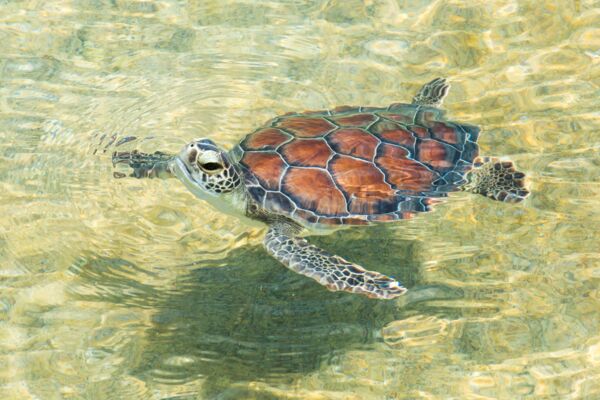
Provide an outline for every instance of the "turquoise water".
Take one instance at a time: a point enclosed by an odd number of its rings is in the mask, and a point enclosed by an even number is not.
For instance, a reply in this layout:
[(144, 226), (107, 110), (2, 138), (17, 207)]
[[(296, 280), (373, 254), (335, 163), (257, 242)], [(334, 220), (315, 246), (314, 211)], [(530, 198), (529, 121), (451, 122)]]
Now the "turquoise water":
[[(600, 261), (599, 245), (600, 3), (593, 1), (353, 1), (18, 1), (0, 2), (0, 399), (600, 399)], [(311, 238), (312, 242), (368, 268), (395, 276), (411, 290), (395, 301), (379, 301), (328, 291), (306, 278), (292, 273), (267, 256), (261, 245), (264, 229), (245, 227), (192, 196), (178, 181), (114, 179), (110, 156), (114, 149), (175, 152), (192, 137), (208, 137), (228, 148), (271, 117), (290, 111), (330, 108), (341, 105), (380, 105), (409, 100), (422, 83), (446, 75), (453, 85), (445, 104), (451, 118), (482, 126), (481, 152), (511, 158), (529, 177), (531, 197), (520, 205), (507, 205), (459, 192), (434, 211), (397, 224), (357, 229)]]

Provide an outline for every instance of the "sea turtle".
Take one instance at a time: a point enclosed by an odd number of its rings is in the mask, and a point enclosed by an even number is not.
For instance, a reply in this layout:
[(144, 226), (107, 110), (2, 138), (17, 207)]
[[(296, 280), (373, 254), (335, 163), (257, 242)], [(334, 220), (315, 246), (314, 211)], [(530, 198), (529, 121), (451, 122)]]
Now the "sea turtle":
[(438, 78), (424, 85), (409, 104), (396, 103), (386, 107), (339, 107), (332, 110), (290, 113), (277, 117), (247, 136), (230, 151), (225, 151), (208, 138), (197, 139), (187, 144), (176, 157), (163, 153), (117, 152), (113, 154), (113, 164), (125, 163), (132, 167), (134, 177), (177, 177), (197, 196), (225, 212), (259, 221), (270, 226), (263, 242), (267, 252), (291, 270), (314, 279), (331, 290), (358, 293), (374, 298), (389, 299), (402, 295), (407, 291), (398, 281), (375, 271), (370, 271), (308, 243), (302, 235), (311, 232), (406, 219), (418, 212), (429, 211), (432, 204), (450, 192), (462, 190), (483, 195), (502, 202), (520, 202), (530, 193), (524, 186), (524, 174), (515, 170), (512, 162), (478, 157), (477, 141), (480, 129), (472, 125), (448, 121), (439, 107), (449, 88), (446, 79)]

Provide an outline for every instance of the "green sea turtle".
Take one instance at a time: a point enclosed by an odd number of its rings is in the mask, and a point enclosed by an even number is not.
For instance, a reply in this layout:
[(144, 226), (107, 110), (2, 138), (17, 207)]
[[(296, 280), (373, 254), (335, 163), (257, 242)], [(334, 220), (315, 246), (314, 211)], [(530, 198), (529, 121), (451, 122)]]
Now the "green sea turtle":
[(134, 177), (177, 177), (197, 196), (222, 211), (262, 222), (270, 227), (263, 242), (267, 252), (291, 270), (314, 279), (331, 290), (358, 293), (374, 298), (389, 299), (402, 295), (407, 291), (398, 281), (375, 271), (370, 271), (308, 243), (302, 235), (319, 230), (394, 221), (409, 218), (416, 213), (429, 211), (432, 204), (450, 192), (461, 190), (479, 194), (504, 202), (520, 202), (530, 193), (524, 186), (524, 174), (515, 170), (512, 162), (478, 157), (478, 127), (462, 123), (448, 121), (439, 107), (449, 88), (445, 79), (438, 78), (423, 86), (410, 104), (396, 103), (384, 108), (372, 107), (341, 107), (328, 111), (290, 113), (277, 117), (246, 137), (230, 151), (223, 150), (209, 139), (197, 139), (187, 144), (176, 157), (163, 153), (118, 152), (113, 154), (113, 164), (125, 163), (132, 167)]

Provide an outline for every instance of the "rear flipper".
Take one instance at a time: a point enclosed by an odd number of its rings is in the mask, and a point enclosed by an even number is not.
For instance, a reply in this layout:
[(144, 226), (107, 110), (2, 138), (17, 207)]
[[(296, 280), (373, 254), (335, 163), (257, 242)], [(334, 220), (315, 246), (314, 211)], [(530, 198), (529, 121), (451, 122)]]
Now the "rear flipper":
[(423, 86), (414, 97), (412, 103), (415, 104), (428, 106), (433, 107), (440, 107), (445, 97), (448, 93), (450, 86), (447, 82), (445, 78), (436, 78)]
[[(135, 150), (131, 152), (114, 152), (112, 158), (113, 166), (120, 164), (127, 164), (134, 171), (128, 176), (139, 178), (164, 178), (175, 177), (171, 170), (170, 163), (174, 156), (158, 151), (152, 154), (144, 153)], [(122, 178), (127, 175), (119, 172), (114, 172), (115, 178)]]
[(514, 164), (510, 161), (501, 161), (495, 158), (484, 157), (475, 160), (475, 168), (468, 173), (467, 177), (468, 183), (462, 187), (462, 190), (483, 195), (492, 199), (505, 202), (514, 203), (522, 201), (529, 195), (529, 191), (525, 187), (525, 174), (515, 170)]

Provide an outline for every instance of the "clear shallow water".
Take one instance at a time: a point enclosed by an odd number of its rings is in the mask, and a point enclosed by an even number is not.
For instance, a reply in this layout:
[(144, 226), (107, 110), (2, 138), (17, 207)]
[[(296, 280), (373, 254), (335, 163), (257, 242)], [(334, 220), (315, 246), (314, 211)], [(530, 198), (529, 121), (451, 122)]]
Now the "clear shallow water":
[[(74, 2), (0, 1), (0, 399), (164, 399), (168, 398), (275, 399), (600, 398), (600, 254), (598, 250), (600, 219), (600, 113), (600, 2), (566, 1), (416, 2), (397, 1), (209, 2)], [(241, 228), (235, 219), (216, 213), (188, 193), (177, 181), (114, 180), (109, 156), (118, 142), (131, 135), (138, 138), (118, 148), (175, 151), (192, 137), (207, 136), (229, 148), (250, 131), (277, 114), (293, 110), (330, 108), (339, 105), (381, 105), (409, 99), (420, 85), (438, 75), (452, 78), (452, 90), (445, 104), (453, 118), (483, 126), (482, 153), (511, 157), (530, 178), (532, 195), (523, 205), (509, 206), (459, 192), (434, 212), (397, 225), (353, 230), (316, 238), (312, 241), (363, 265), (400, 278), (412, 291), (400, 300), (384, 302), (328, 292), (309, 280), (291, 273), (269, 258), (260, 246), (263, 230)]]

